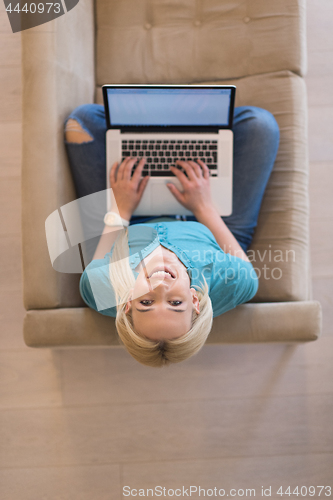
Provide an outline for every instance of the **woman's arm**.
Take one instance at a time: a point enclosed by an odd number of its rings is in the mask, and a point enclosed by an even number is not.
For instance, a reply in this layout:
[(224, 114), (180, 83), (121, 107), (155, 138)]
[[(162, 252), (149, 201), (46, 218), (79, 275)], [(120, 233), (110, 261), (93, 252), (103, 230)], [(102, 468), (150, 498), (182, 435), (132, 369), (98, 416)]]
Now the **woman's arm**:
[(233, 255), (242, 259), (246, 261), (250, 262), (246, 254), (241, 247), (236, 239), (226, 225), (214, 207), (211, 207), (211, 209), (206, 208), (197, 210), (194, 214), (198, 221), (206, 226), (212, 233), (221, 249), (226, 253)]
[(105, 225), (103, 232), (101, 236), (93, 257), (92, 260), (103, 259), (106, 253), (110, 252), (111, 249), (119, 233), (119, 230), (121, 230), (124, 228), (121, 226), (110, 227)]
[[(120, 217), (129, 221), (133, 213), (140, 201), (146, 186), (149, 180), (148, 176), (142, 178), (141, 175), (145, 161), (145, 157), (139, 162), (132, 176), (133, 167), (137, 159), (128, 157), (120, 164), (115, 162), (110, 171), (110, 184), (112, 188), (112, 206), (116, 205)], [(109, 252), (119, 233), (123, 226), (105, 226), (94, 255), (92, 260), (104, 258), (105, 254)]]
[(249, 262), (248, 257), (223, 221), (213, 205), (211, 200), (210, 185), (209, 179), (210, 175), (209, 169), (205, 163), (198, 159), (198, 163), (191, 161), (178, 161), (177, 163), (184, 168), (186, 175), (175, 167), (170, 167), (181, 183), (183, 188), (182, 193), (177, 189), (175, 185), (171, 183), (167, 184), (168, 187), (177, 200), (194, 214), (198, 221), (203, 224), (211, 231), (220, 247), (224, 252), (238, 257)]

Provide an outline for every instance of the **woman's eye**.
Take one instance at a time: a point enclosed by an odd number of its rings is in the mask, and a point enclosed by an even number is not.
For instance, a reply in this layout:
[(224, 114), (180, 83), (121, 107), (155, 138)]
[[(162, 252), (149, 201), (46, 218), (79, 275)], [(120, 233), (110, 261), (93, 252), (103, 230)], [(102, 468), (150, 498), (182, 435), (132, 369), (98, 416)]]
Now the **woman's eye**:
[(171, 305), (176, 306), (178, 306), (182, 304), (182, 301), (171, 301), (171, 303), (170, 301)]
[(145, 306), (147, 306), (151, 305), (152, 301), (153, 300), (144, 300), (140, 301), (141, 304)]

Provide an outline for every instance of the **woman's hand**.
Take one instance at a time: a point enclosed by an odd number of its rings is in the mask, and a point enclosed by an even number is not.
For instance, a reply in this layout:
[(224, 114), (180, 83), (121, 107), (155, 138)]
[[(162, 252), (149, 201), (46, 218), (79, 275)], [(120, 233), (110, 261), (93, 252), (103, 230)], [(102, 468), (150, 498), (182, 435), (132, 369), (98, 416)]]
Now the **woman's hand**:
[(119, 214), (124, 219), (129, 220), (140, 201), (146, 186), (149, 180), (149, 176), (141, 177), (142, 170), (146, 160), (143, 157), (139, 162), (131, 178), (131, 174), (132, 170), (137, 158), (127, 157), (121, 164), (117, 170), (118, 162), (114, 163), (110, 171), (110, 182), (114, 197), (118, 208)]
[(179, 202), (196, 216), (198, 213), (212, 208), (211, 196), (209, 179), (210, 175), (209, 169), (205, 163), (198, 158), (197, 163), (193, 161), (182, 161), (178, 160), (176, 163), (183, 167), (187, 175), (187, 177), (185, 174), (175, 167), (169, 167), (182, 184), (183, 189), (182, 193), (173, 183), (168, 183), (167, 185), (171, 192)]

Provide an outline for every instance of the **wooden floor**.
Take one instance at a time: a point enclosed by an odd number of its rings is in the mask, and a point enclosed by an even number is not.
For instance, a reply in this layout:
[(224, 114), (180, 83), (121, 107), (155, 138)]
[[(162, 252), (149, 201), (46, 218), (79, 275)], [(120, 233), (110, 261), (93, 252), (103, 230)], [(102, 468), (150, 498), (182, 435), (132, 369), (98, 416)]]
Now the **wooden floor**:
[[(278, 488), (309, 486), (333, 486), (333, 206), (333, 4), (332, 0), (309, 0), (308, 31), (309, 68), (307, 80), (309, 104), (309, 116), (312, 267), (314, 296), (323, 306), (323, 335), (318, 342), (301, 345), (261, 345), (205, 346), (196, 357), (183, 364), (162, 372), (140, 366), (121, 349), (40, 350), (27, 348), (22, 339), (22, 321), (23, 317), (20, 248), (20, 178), (21, 98), (20, 35), (11, 33), (2, 1), (0, 7), (0, 326), (0, 500), (117, 500), (121, 498), (123, 485), (133, 488), (153, 488), (158, 485), (175, 489), (194, 485), (206, 488), (243, 489), (256, 488), (256, 497), (261, 496), (261, 487), (272, 488), (271, 497), (279, 500)], [(193, 493), (191, 498), (203, 498), (203, 494)]]

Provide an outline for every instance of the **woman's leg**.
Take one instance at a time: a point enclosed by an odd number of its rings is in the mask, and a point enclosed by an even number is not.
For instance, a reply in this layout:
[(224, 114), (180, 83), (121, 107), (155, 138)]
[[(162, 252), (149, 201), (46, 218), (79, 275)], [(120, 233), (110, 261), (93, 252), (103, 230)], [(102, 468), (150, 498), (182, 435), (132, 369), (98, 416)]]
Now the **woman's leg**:
[[(82, 246), (84, 256), (85, 266), (91, 261), (97, 246), (104, 227), (103, 219), (106, 212), (106, 197), (104, 192), (106, 188), (106, 152), (105, 139), (106, 127), (104, 107), (96, 104), (86, 104), (75, 109), (65, 121), (65, 143), (71, 171), (77, 195), (82, 227), (85, 241)], [(88, 196), (101, 191), (101, 195)]]
[[(257, 222), (260, 208), (265, 189), (273, 167), (279, 144), (279, 130), (276, 120), (270, 112), (257, 107), (235, 107), (233, 127), (234, 137), (233, 178), (233, 208), (232, 215), (222, 218), (245, 252), (250, 245)], [(187, 220), (197, 220), (193, 217), (187, 217)]]
[[(86, 104), (75, 109), (65, 121), (65, 143), (79, 205), (83, 232), (86, 241), (84, 251), (86, 265), (91, 261), (104, 227), (103, 219), (107, 209), (105, 191), (107, 186), (106, 181), (106, 146), (105, 135), (107, 131), (104, 106), (95, 104)], [(146, 217), (132, 216), (130, 223), (135, 224), (149, 221), (157, 216)], [(99, 192), (101, 195), (88, 196)], [(79, 199), (85, 197), (84, 201)]]
[(230, 216), (222, 218), (242, 247), (246, 251), (250, 245), (258, 219), (260, 208), (267, 183), (273, 168), (279, 144), (279, 128), (275, 119), (271, 113), (266, 110), (256, 107), (239, 107), (235, 109), (233, 130), (234, 134), (234, 165), (233, 188), (233, 211)]
[(106, 126), (104, 108), (102, 105), (92, 104), (87, 104), (78, 107), (70, 114), (65, 123), (65, 142), (71, 170), (78, 198), (106, 189), (106, 151), (105, 140)]

